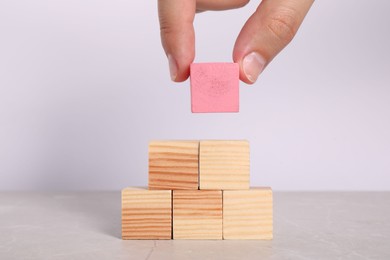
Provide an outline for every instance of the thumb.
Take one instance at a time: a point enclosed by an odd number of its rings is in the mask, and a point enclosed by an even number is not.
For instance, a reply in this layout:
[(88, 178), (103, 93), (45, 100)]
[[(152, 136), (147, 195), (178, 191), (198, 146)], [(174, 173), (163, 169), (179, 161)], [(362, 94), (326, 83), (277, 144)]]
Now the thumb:
[(242, 29), (236, 41), (233, 53), (233, 60), (240, 65), (240, 79), (246, 83), (251, 84), (255, 82), (260, 74), (270, 61), (292, 40), (314, 0), (263, 0), (253, 15), (248, 20)]

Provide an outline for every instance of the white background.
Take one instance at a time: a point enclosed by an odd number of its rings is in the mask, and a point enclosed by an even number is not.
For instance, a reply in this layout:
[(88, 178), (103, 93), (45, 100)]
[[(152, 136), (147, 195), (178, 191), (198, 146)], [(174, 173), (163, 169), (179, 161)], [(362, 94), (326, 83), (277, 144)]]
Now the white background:
[[(275, 190), (390, 190), (390, 15), (390, 1), (336, 0), (316, 1), (295, 39), (272, 63), (254, 86), (240, 85), (240, 114), (190, 114), (189, 83), (175, 84), (170, 82), (167, 61), (160, 44), (156, 1), (86, 0), (33, 1), (23, 0), (0, 0), (0, 190), (117, 190), (126, 186), (147, 185), (147, 154), (148, 142), (153, 139), (248, 139), (251, 145), (251, 185), (269, 185)], [(253, 1), (241, 10), (216, 13), (202, 13), (196, 17), (197, 49), (196, 62), (231, 61), (232, 48), (236, 37), (245, 20), (256, 8), (258, 1)]]

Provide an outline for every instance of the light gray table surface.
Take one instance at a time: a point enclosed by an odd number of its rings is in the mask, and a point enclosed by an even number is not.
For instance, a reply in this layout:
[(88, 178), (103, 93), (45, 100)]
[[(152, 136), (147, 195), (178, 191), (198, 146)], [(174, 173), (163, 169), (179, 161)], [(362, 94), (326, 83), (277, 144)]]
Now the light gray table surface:
[(274, 239), (270, 241), (259, 241), (251, 240), (235, 241), (223, 240), (217, 241), (207, 240), (125, 241), (121, 240), (121, 203), (120, 192), (55, 192), (51, 193), (23, 192), (0, 192), (0, 260), (17, 259), (185, 259), (390, 259), (390, 192), (274, 192)]

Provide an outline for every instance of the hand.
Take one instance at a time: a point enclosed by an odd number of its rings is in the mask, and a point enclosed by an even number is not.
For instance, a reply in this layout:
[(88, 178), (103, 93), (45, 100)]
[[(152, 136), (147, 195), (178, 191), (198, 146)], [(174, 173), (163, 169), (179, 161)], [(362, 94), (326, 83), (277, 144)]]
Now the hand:
[[(239, 64), (240, 70), (240, 80), (249, 84), (254, 83), (262, 71), (277, 54), (292, 40), (314, 0), (263, 0), (254, 13), (247, 21), (241, 31), (236, 41), (233, 52), (233, 61)], [(173, 81), (180, 82), (186, 80), (189, 75), (189, 66), (193, 62), (195, 53), (195, 37), (193, 25), (194, 18), (197, 11), (217, 10), (224, 10), (238, 8), (247, 4), (250, 0), (158, 0), (158, 5), (162, 45), (168, 58), (170, 70), (170, 74)]]

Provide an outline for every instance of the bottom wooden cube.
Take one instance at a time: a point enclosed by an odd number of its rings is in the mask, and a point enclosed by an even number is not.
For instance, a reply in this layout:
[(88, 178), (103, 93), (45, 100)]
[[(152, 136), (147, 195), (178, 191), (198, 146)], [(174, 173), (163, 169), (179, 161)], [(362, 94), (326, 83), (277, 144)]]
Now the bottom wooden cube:
[(172, 239), (172, 192), (169, 190), (149, 190), (145, 188), (138, 188), (130, 187), (122, 190), (122, 239)]
[(271, 188), (265, 187), (263, 188), (252, 188), (248, 190), (227, 190), (223, 191), (223, 239), (273, 239), (273, 207), (272, 192)]
[(173, 190), (173, 239), (222, 239), (222, 191), (210, 190)]

